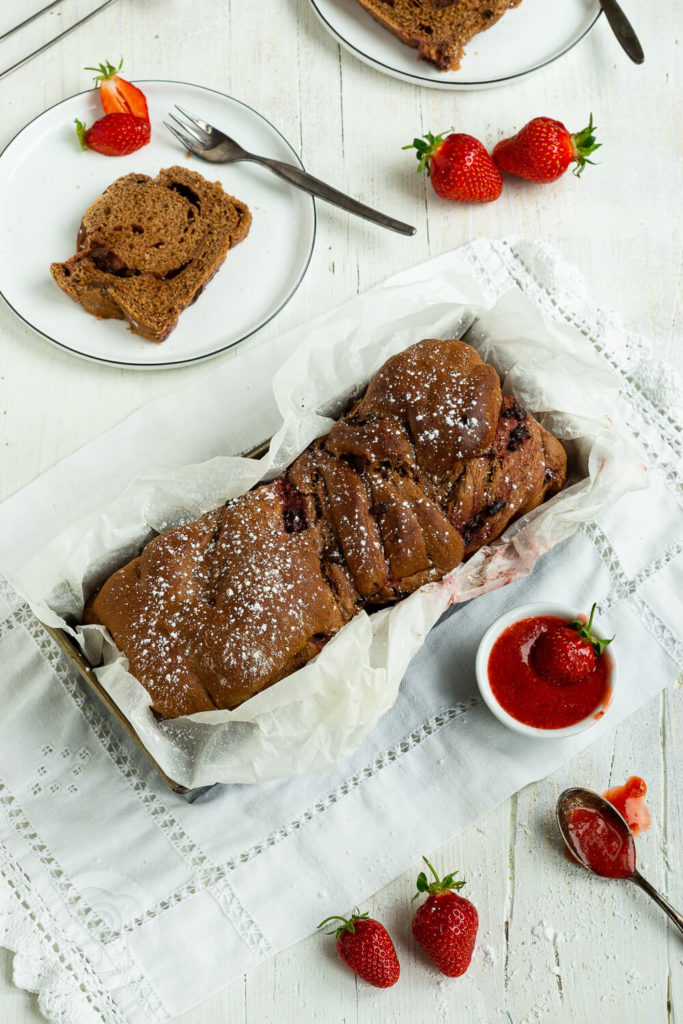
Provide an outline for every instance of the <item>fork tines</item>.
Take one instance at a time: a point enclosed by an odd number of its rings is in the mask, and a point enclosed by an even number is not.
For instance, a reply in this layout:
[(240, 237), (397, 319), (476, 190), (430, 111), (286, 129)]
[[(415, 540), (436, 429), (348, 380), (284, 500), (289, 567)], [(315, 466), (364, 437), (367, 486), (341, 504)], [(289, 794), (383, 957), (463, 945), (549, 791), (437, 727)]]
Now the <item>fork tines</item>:
[[(177, 129), (164, 120), (163, 124), (178, 140), (187, 150), (196, 155), (200, 152), (198, 144), (195, 139)], [(174, 115), (168, 115), (172, 117)]]
[(164, 122), (165, 127), (191, 152), (199, 156), (204, 156), (208, 150), (212, 149), (216, 142), (216, 137), (221, 135), (211, 125), (176, 104), (176, 108), (187, 121), (182, 121), (174, 114), (169, 112), (169, 116), (175, 125)]

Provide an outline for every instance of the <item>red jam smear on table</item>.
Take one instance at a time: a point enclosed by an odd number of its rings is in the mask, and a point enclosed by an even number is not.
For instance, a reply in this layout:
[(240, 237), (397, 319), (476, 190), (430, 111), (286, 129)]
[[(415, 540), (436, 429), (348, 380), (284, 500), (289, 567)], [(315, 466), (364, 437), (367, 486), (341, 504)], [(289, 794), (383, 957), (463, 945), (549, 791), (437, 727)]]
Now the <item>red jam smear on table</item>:
[(596, 655), (596, 666), (593, 672), (575, 684), (561, 686), (541, 677), (530, 664), (530, 652), (535, 642), (542, 633), (559, 625), (567, 625), (567, 620), (552, 616), (536, 616), (515, 622), (504, 630), (494, 643), (488, 660), (488, 677), (493, 695), (504, 710), (521, 723), (541, 729), (558, 729), (574, 725), (594, 713), (599, 717), (602, 712), (597, 708), (608, 703), (611, 694), (609, 654)]
[(647, 786), (643, 779), (637, 776), (631, 776), (624, 785), (610, 788), (603, 795), (618, 811), (626, 821), (631, 831), (634, 836), (650, 828), (652, 820), (650, 811), (645, 802)]
[(626, 878), (634, 872), (636, 863), (635, 849), (627, 831), (613, 822), (598, 809), (587, 807), (576, 807), (572, 812), (566, 824), (580, 860), (600, 876), (612, 878)]

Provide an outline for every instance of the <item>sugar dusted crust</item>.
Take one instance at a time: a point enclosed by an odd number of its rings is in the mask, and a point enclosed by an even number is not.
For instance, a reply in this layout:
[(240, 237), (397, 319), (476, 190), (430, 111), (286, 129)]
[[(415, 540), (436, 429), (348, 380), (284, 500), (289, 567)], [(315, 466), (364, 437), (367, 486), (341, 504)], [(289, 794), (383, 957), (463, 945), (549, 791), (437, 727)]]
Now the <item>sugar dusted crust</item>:
[(128, 659), (131, 671), (149, 691), (155, 711), (165, 718), (235, 706), (307, 663), (357, 613), (393, 603), (427, 583), (436, 581), (503, 531), (507, 524), (561, 488), (567, 463), (562, 447), (512, 397), (502, 396), (497, 374), (463, 341), (424, 340), (388, 360), (371, 381), (365, 394), (325, 437), (313, 442), (277, 480), (259, 486), (188, 525), (169, 530), (149, 543), (138, 557), (113, 574), (86, 607), (85, 622), (104, 624)]

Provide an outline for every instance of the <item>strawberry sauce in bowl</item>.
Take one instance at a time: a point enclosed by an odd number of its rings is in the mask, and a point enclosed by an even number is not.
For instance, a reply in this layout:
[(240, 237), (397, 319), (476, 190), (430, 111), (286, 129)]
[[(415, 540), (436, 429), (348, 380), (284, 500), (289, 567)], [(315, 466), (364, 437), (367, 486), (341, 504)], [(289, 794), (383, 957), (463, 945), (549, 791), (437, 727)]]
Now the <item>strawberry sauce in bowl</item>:
[[(491, 711), (508, 727), (523, 734), (544, 738), (566, 737), (587, 729), (602, 717), (611, 701), (616, 675), (616, 664), (612, 648), (605, 649), (609, 640), (585, 615), (560, 604), (539, 603), (521, 607), (502, 616), (488, 629), (480, 644), (476, 660), (476, 675), (481, 694)], [(590, 639), (581, 639), (580, 632), (587, 632)]]

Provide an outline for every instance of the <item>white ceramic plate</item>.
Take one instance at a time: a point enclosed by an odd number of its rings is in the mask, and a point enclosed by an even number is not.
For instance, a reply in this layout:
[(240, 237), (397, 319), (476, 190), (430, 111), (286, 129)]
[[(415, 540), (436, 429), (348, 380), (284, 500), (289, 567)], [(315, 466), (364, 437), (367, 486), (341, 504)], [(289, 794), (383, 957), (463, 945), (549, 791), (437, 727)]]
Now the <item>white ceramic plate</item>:
[(503, 84), (538, 70), (568, 52), (591, 30), (601, 12), (598, 0), (523, 0), (520, 6), (509, 11), (490, 29), (475, 36), (468, 46), (459, 71), (440, 72), (425, 61), (418, 61), (416, 50), (402, 43), (391, 33), (380, 25), (354, 0), (309, 0), (329, 32), (355, 56), (386, 74), (427, 87), (451, 89), (473, 89)]
[[(17, 314), (46, 339), (82, 357), (118, 366), (155, 369), (185, 365), (211, 357), (244, 340), (273, 318), (294, 294), (308, 267), (315, 239), (315, 206), (312, 198), (255, 164), (212, 165), (188, 155), (162, 124), (176, 103), (223, 129), (251, 151), (302, 166), (292, 147), (267, 120), (243, 103), (216, 91), (185, 83), (149, 81), (139, 83), (147, 96), (152, 126), (152, 142), (131, 155), (113, 158), (79, 148), (73, 121), (76, 117), (89, 124), (103, 115), (97, 91), (90, 90), (59, 103), (31, 121), (0, 154), (0, 292)], [(219, 180), (227, 191), (247, 203), (254, 219), (248, 237), (227, 254), (225, 262), (196, 303), (182, 313), (177, 328), (159, 345), (132, 334), (123, 320), (96, 320), (60, 290), (49, 273), (50, 262), (65, 260), (75, 253), (77, 231), (84, 211), (116, 177), (135, 171), (155, 176), (161, 168), (185, 164), (211, 180)]]

